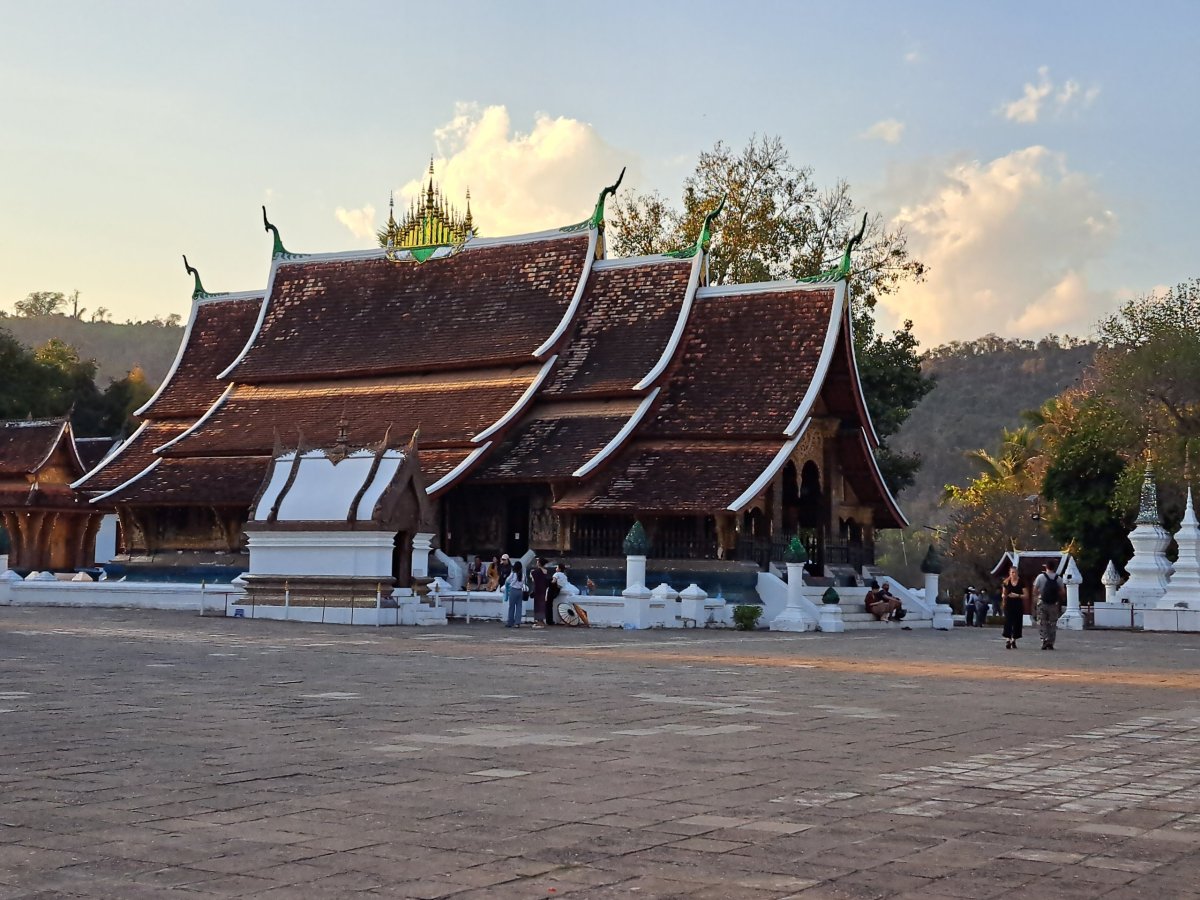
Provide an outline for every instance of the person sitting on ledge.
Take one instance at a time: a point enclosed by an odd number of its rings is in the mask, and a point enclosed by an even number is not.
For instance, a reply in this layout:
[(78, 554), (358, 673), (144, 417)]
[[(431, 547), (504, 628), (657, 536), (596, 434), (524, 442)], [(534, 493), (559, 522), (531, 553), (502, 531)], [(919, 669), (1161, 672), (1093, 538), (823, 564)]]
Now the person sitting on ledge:
[(886, 581), (881, 586), (871, 591), (866, 595), (865, 602), (867, 611), (881, 621), (897, 618), (896, 614), (902, 607), (901, 601), (897, 598), (890, 594), (890, 589)]

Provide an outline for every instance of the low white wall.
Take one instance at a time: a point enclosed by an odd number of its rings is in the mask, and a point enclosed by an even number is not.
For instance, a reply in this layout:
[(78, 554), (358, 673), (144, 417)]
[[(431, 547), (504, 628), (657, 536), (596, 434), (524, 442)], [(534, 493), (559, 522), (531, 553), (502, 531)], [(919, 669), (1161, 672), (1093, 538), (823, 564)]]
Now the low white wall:
[(1200, 632), (1200, 609), (1168, 608), (1149, 608), (1142, 611), (1143, 626), (1146, 631), (1173, 632)]
[(98, 582), (31, 581), (7, 583), (0, 582), (0, 605), (148, 609), (201, 611), (220, 612), (243, 597), (242, 589), (231, 585), (217, 585), (110, 581)]

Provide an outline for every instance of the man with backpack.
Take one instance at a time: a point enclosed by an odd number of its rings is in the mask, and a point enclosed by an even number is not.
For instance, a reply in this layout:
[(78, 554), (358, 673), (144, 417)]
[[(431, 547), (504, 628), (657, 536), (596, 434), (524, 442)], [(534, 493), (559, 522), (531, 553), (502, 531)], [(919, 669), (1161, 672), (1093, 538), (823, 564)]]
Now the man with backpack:
[(1043, 571), (1034, 582), (1033, 595), (1037, 600), (1036, 616), (1042, 643), (1041, 650), (1054, 650), (1057, 628), (1057, 621), (1062, 612), (1063, 586), (1052, 563), (1048, 562), (1043, 565)]

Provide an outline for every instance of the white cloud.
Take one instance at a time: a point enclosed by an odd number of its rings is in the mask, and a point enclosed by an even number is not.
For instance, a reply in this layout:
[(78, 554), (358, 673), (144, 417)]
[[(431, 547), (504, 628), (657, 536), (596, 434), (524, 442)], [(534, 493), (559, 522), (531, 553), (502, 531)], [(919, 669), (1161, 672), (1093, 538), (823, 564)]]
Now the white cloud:
[(1085, 89), (1076, 79), (1068, 79), (1057, 87), (1051, 78), (1048, 67), (1042, 66), (1037, 71), (1037, 83), (1025, 83), (1021, 98), (1001, 105), (1001, 113), (1011, 121), (1028, 124), (1037, 122), (1047, 102), (1052, 100), (1054, 112), (1060, 115), (1072, 106), (1086, 108), (1092, 105), (1100, 91), (1099, 87), (1093, 86)]
[[(441, 156), (435, 161), (436, 179), (445, 194), (461, 207), (468, 187), (475, 221), (482, 235), (496, 236), (522, 233), (570, 224), (588, 218), (600, 189), (611, 183), (629, 160), (608, 145), (591, 125), (575, 119), (538, 114), (529, 133), (514, 131), (507, 107), (459, 103), (453, 119), (434, 133)], [(415, 178), (400, 189), (396, 207), (404, 209), (426, 182)]]
[(889, 118), (875, 123), (859, 136), (866, 139), (880, 140), (890, 144), (896, 144), (901, 140), (906, 124), (898, 120)]
[(357, 209), (346, 209), (339, 206), (335, 212), (336, 219), (348, 229), (351, 233), (360, 238), (375, 238), (377, 230), (374, 223), (376, 211), (373, 205), (369, 204)]
[(1116, 219), (1085, 175), (1069, 170), (1064, 156), (1041, 146), (1031, 146), (985, 163), (975, 161), (949, 166), (935, 181), (919, 172), (908, 189), (894, 184), (890, 194), (909, 193), (892, 224), (905, 226), (912, 254), (929, 266), (928, 279), (882, 301), (886, 310), (897, 318), (912, 318), (923, 341), (936, 344), (951, 339), (970, 339), (990, 332), (1025, 337), (1039, 337), (1052, 330), (1084, 335), (1112, 302), (1112, 296), (1089, 286), (1087, 267), (1106, 252), (1117, 231)]
[(924, 60), (920, 51), (914, 49), (905, 53), (903, 58), (905, 63), (914, 64)]

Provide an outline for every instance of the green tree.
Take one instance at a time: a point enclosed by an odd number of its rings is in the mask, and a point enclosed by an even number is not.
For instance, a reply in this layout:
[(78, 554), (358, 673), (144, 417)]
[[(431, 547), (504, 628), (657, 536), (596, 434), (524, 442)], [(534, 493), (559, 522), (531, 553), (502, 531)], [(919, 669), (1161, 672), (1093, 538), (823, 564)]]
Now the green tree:
[[(740, 152), (721, 142), (700, 155), (695, 169), (684, 182), (680, 208), (673, 207), (660, 193), (631, 194), (617, 200), (612, 209), (609, 242), (615, 256), (659, 253), (686, 246), (695, 240), (704, 217), (723, 196), (726, 203), (708, 257), (710, 283), (725, 284), (814, 276), (835, 266), (862, 219), (862, 210), (852, 202), (849, 186), (841, 181), (825, 191), (816, 187), (811, 169), (796, 166), (779, 137), (755, 136)], [(857, 354), (866, 400), (882, 444), (877, 457), (893, 491), (910, 484), (920, 463), (919, 455), (893, 452), (886, 441), (934, 384), (922, 374), (911, 321), (889, 335), (877, 335), (872, 311), (879, 298), (895, 291), (904, 282), (923, 278), (925, 267), (909, 255), (903, 231), (887, 229), (878, 215), (868, 217), (864, 238), (856, 251), (850, 283)]]
[(14, 308), (18, 316), (31, 317), (56, 314), (65, 307), (68, 301), (66, 296), (61, 292), (38, 291), (29, 293), (24, 299), (15, 302)]
[(135, 366), (125, 378), (110, 382), (103, 394), (101, 401), (104, 417), (97, 423), (101, 433), (109, 435), (129, 434), (138, 424), (133, 415), (134, 411), (146, 403), (154, 393), (154, 388), (148, 382), (140, 366)]

